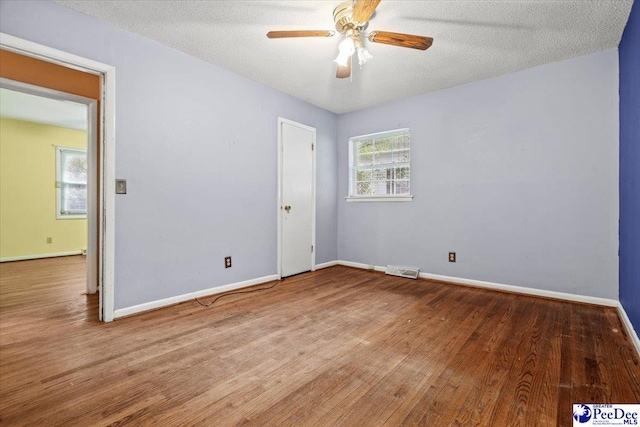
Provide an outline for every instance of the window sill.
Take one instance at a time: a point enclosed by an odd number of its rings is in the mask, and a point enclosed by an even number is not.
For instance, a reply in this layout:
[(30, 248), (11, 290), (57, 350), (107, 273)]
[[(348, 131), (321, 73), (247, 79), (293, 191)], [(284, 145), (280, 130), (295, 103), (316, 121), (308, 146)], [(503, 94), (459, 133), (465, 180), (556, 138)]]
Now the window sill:
[(413, 198), (413, 195), (405, 195), (401, 196), (376, 196), (370, 197), (366, 196), (354, 197), (345, 197), (347, 202), (411, 202)]
[(70, 220), (83, 219), (87, 219), (87, 215), (85, 214), (75, 214), (77, 215), (72, 214), (68, 214), (62, 215), (58, 214), (56, 218), (56, 219), (61, 220)]

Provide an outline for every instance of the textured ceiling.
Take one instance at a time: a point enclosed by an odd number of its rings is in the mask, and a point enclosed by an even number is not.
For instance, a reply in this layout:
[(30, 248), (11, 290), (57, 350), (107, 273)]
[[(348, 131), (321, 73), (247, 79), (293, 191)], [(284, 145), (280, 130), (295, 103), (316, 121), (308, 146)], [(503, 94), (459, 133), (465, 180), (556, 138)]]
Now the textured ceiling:
[(87, 108), (85, 105), (67, 101), (57, 100), (11, 90), (0, 88), (0, 117), (29, 121), (79, 130), (87, 130)]
[(208, 1), (128, 1), (58, 0), (59, 3), (149, 38), (334, 112), (343, 113), (430, 91), (446, 88), (543, 64), (615, 47), (619, 42), (630, 11), (632, 0), (453, 1), (406, 1), (382, 0), (370, 22), (368, 31), (377, 30), (409, 33), (434, 37), (433, 45), (427, 52), (365, 42), (374, 58), (361, 70), (354, 66), (352, 81), (335, 79), (335, 58), (341, 37), (269, 40), (265, 35), (269, 30), (317, 29), (333, 29), (332, 11), (341, 1), (246, 1), (230, 0)]

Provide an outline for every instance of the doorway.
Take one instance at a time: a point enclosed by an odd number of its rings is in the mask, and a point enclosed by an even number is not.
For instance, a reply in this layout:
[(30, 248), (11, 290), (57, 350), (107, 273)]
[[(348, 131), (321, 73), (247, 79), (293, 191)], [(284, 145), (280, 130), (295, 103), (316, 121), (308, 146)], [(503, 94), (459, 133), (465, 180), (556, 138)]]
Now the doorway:
[[(13, 80), (19, 86), (18, 90), (26, 91), (33, 90), (37, 93), (47, 92), (45, 96), (54, 97), (59, 96), (63, 99), (81, 103), (89, 101), (82, 99), (87, 81), (98, 78), (97, 92), (93, 92), (87, 97), (99, 101), (89, 108), (96, 117), (94, 130), (96, 143), (94, 155), (88, 158), (90, 163), (95, 160), (96, 164), (88, 164), (88, 169), (98, 171), (93, 178), (89, 177), (88, 187), (93, 184), (95, 189), (94, 196), (88, 197), (88, 204), (95, 203), (95, 232), (89, 232), (88, 251), (93, 237), (96, 248), (95, 253), (96, 278), (93, 283), (99, 288), (99, 316), (102, 321), (109, 322), (114, 319), (114, 269), (115, 247), (114, 213), (115, 207), (115, 67), (6, 34), (0, 33), (0, 53), (3, 65), (0, 74), (5, 84), (9, 84)], [(71, 95), (80, 97), (73, 99), (67, 97)]]
[(316, 129), (287, 119), (279, 118), (278, 123), (278, 276), (284, 277), (315, 270), (315, 157)]
[(82, 255), (86, 258), (85, 281), (86, 294), (95, 294), (98, 289), (98, 228), (97, 113), (96, 100), (10, 80), (0, 77), (0, 119), (2, 123), (2, 187), (0, 195), (2, 202), (2, 243), (0, 247), (0, 262)]

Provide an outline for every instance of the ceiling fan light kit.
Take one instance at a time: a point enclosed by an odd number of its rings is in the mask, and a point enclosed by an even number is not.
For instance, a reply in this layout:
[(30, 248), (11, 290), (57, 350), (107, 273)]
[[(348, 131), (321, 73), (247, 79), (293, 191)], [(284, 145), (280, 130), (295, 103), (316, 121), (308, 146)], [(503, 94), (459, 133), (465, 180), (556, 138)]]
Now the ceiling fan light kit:
[[(342, 3), (335, 8), (333, 13), (336, 31), (345, 37), (338, 46), (338, 55), (334, 61), (337, 65), (336, 78), (346, 78), (351, 75), (352, 57), (356, 52), (360, 68), (373, 57), (364, 46), (362, 37), (369, 24), (369, 22), (381, 0), (359, 0), (355, 1), (347, 1)], [(370, 42), (379, 43), (422, 50), (426, 50), (431, 46), (433, 39), (429, 37), (381, 31), (372, 31), (367, 38)], [(330, 37), (335, 35), (335, 31), (306, 31), (270, 31), (266, 36), (270, 38), (317, 37)]]
[(346, 66), (349, 60), (355, 51), (355, 45), (353, 40), (349, 37), (347, 37), (339, 44), (338, 49), (339, 52), (338, 55), (334, 61), (340, 66)]
[(373, 58), (373, 56), (363, 45), (362, 41), (359, 37), (355, 42), (356, 52), (357, 52), (360, 68), (366, 63)]

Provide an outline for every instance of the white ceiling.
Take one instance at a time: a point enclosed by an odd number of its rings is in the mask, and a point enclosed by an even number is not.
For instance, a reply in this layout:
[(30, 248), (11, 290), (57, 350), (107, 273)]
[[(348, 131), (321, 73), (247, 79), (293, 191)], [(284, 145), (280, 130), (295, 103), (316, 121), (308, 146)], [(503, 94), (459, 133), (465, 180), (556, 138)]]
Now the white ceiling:
[(408, 1), (382, 0), (367, 29), (408, 33), (434, 37), (433, 45), (427, 52), (365, 42), (374, 57), (361, 71), (354, 66), (353, 81), (336, 79), (334, 60), (341, 37), (267, 40), (266, 33), (270, 30), (316, 29), (334, 29), (332, 11), (341, 1), (246, 1), (230, 0), (208, 1), (123, 1), (57, 0), (62, 4), (144, 36), (334, 112), (343, 113), (422, 93), (450, 87), (539, 65), (615, 47), (619, 43), (633, 0), (599, 0), (459, 1)]
[(87, 130), (87, 109), (86, 105), (76, 103), (68, 101), (56, 100), (6, 89), (0, 87), (0, 117), (29, 121), (79, 130)]

